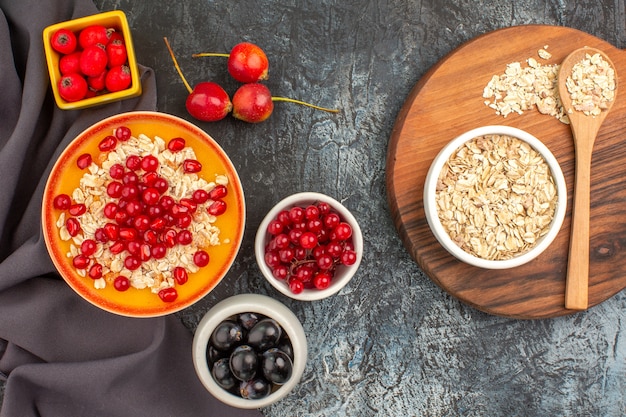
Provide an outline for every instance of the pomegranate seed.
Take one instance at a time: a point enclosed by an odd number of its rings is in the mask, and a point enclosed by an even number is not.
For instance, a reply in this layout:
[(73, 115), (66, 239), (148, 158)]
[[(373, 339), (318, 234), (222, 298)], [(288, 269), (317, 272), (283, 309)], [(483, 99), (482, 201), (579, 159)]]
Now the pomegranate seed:
[(162, 243), (164, 243), (166, 247), (170, 248), (176, 245), (176, 241), (177, 233), (174, 229), (168, 229), (163, 232), (161, 239)]
[(169, 185), (168, 181), (163, 178), (158, 177), (154, 182), (153, 187), (162, 194), (169, 190)]
[(79, 203), (70, 206), (69, 210), (69, 214), (76, 217), (81, 215), (85, 213), (86, 212), (86, 208), (85, 204)]
[(192, 233), (188, 230), (181, 230), (177, 235), (176, 239), (179, 244), (184, 245), (188, 245), (192, 243), (193, 238)]
[(173, 276), (177, 284), (181, 285), (185, 284), (188, 280), (188, 274), (185, 268), (179, 266), (174, 268), (173, 272)]
[(209, 193), (206, 191), (202, 189), (198, 189), (192, 194), (192, 198), (195, 203), (198, 204), (202, 204), (209, 200)]
[(130, 287), (130, 282), (128, 278), (124, 276), (120, 275), (120, 276), (116, 277), (114, 281), (114, 288), (118, 291), (125, 291), (129, 289)]
[(136, 257), (132, 255), (128, 255), (124, 260), (124, 265), (128, 270), (133, 271), (137, 269), (141, 266), (141, 260)]
[(102, 277), (102, 272), (103, 268), (101, 264), (95, 263), (89, 269), (88, 274), (90, 278), (95, 279), (93, 280), (98, 279)]
[(183, 198), (180, 200), (180, 204), (188, 208), (189, 209), (189, 213), (192, 214), (196, 211), (197, 207), (197, 205), (192, 199), (188, 198)]
[(159, 291), (158, 294), (162, 301), (167, 303), (175, 301), (178, 295), (176, 289), (174, 288), (166, 288)]
[(209, 192), (209, 195), (210, 199), (214, 200), (223, 199), (228, 194), (226, 186), (219, 184)]
[(191, 215), (189, 214), (184, 214), (176, 218), (176, 223), (175, 221), (176, 226), (182, 229), (185, 229), (190, 226), (193, 219)]
[(139, 177), (135, 172), (131, 171), (127, 172), (125, 172), (122, 178), (122, 183), (125, 185), (129, 185), (131, 184), (135, 185), (139, 183)]
[(159, 201), (159, 204), (164, 210), (169, 212), (176, 203), (174, 199), (170, 196), (162, 196)]
[(151, 223), (150, 222), (150, 227), (152, 230), (159, 231), (163, 230), (166, 226), (167, 224), (166, 220), (162, 217), (158, 217), (154, 219), (153, 219)]
[(136, 240), (138, 236), (138, 232), (135, 228), (125, 227), (120, 227), (119, 230), (119, 237), (124, 240), (129, 241)]
[(144, 243), (140, 245), (139, 255), (139, 259), (143, 262), (145, 262), (149, 260), (151, 256), (151, 247), (148, 243)]
[(92, 157), (90, 154), (86, 153), (81, 155), (77, 158), (77, 164), (78, 168), (83, 169), (85, 169), (91, 165), (92, 161)]
[(117, 128), (116, 128), (114, 133), (116, 138), (121, 141), (127, 141), (131, 136), (131, 129), (125, 126), (121, 126)]
[(110, 223), (106, 223), (103, 229), (106, 235), (110, 241), (115, 241), (118, 239), (119, 235), (119, 226), (116, 224)]
[(151, 221), (147, 215), (139, 215), (134, 218), (133, 223), (134, 228), (138, 230), (139, 231), (145, 231), (149, 228)]
[(132, 240), (127, 243), (127, 249), (130, 254), (138, 257), (140, 255), (141, 249), (141, 242), (140, 242), (136, 240)]
[(117, 144), (117, 139), (114, 135), (109, 135), (102, 139), (98, 146), (99, 150), (103, 152), (112, 151), (110, 150), (116, 149), (115, 148)]
[(129, 184), (122, 186), (120, 198), (127, 201), (133, 200), (137, 198), (139, 194), (139, 189), (136, 185), (132, 184)]
[(141, 157), (140, 157), (136, 155), (131, 155), (127, 157), (125, 164), (127, 168), (134, 171), (139, 169), (141, 166)]
[(97, 242), (106, 242), (109, 240), (103, 228), (99, 228), (94, 232), (94, 236)]
[(209, 214), (216, 216), (218, 216), (222, 214), (226, 211), (226, 203), (222, 200), (217, 200), (212, 203), (211, 204), (207, 210)]
[(110, 203), (105, 204), (103, 211), (105, 217), (112, 220), (115, 219), (115, 216), (118, 210), (118, 205), (112, 202), (108, 202)]
[(142, 197), (143, 202), (148, 205), (151, 206), (158, 204), (160, 198), (160, 194), (158, 190), (156, 188), (150, 187), (143, 191), (141, 198)]
[(119, 198), (121, 195), (122, 187), (123, 187), (122, 183), (115, 181), (111, 182), (107, 185), (107, 195), (111, 197), (112, 198)]
[(115, 215), (115, 220), (118, 225), (125, 225), (127, 221), (130, 217), (128, 213), (125, 211), (119, 210)]
[(81, 231), (81, 227), (79, 222), (77, 219), (73, 218), (68, 218), (66, 221), (66, 227), (70, 236), (74, 237)]
[(180, 217), (185, 214), (189, 214), (190, 211), (188, 206), (186, 206), (180, 203), (175, 203), (171, 208), (169, 211), (172, 216), (176, 217)]
[(156, 180), (160, 178), (157, 172), (147, 172), (144, 176), (143, 174), (142, 181), (140, 181), (148, 187), (152, 187), (156, 181)]
[(180, 137), (176, 137), (169, 141), (168, 145), (167, 146), (170, 151), (174, 152), (178, 152), (184, 149), (185, 145), (185, 141), (184, 139)]
[(73, 258), (73, 266), (77, 269), (86, 269), (90, 262), (89, 258), (83, 254), (79, 254)]
[(156, 231), (150, 228), (144, 232), (143, 237), (144, 242), (148, 243), (151, 245), (158, 243), (158, 235)]
[(186, 159), (183, 163), (183, 169), (185, 173), (196, 173), (201, 171), (202, 167), (201, 163), (199, 161), (191, 159)]
[(126, 245), (125, 242), (121, 241), (118, 241), (114, 243), (109, 247), (110, 252), (114, 254), (118, 254), (122, 252), (126, 249)]
[(81, 244), (80, 249), (81, 253), (86, 256), (90, 256), (94, 254), (97, 248), (97, 245), (94, 239), (85, 239)]
[(198, 250), (193, 256), (193, 260), (195, 264), (199, 267), (203, 267), (209, 264), (209, 255), (206, 251), (202, 250)]
[(143, 204), (140, 202), (136, 200), (131, 200), (133, 201), (128, 201), (125, 207), (125, 210), (128, 215), (132, 217), (136, 216), (142, 213), (144, 208)]
[(113, 165), (112, 165), (109, 170), (109, 175), (114, 179), (122, 179), (125, 173), (125, 171), (124, 166), (118, 163)]
[(159, 163), (158, 158), (153, 155), (147, 155), (142, 159), (141, 164), (141, 168), (145, 171), (149, 172), (153, 172), (157, 170), (159, 165)]
[(154, 219), (160, 217), (163, 213), (164, 212), (162, 208), (158, 205), (154, 205), (152, 206), (148, 206), (146, 209), (146, 213), (150, 218)]
[(56, 209), (62, 210), (66, 210), (70, 208), (72, 201), (71, 203), (71, 198), (66, 194), (59, 194), (54, 198), (53, 203), (53, 207)]
[(167, 248), (163, 244), (159, 243), (153, 245), (151, 249), (151, 253), (152, 257), (156, 259), (160, 259), (164, 258), (167, 252)]

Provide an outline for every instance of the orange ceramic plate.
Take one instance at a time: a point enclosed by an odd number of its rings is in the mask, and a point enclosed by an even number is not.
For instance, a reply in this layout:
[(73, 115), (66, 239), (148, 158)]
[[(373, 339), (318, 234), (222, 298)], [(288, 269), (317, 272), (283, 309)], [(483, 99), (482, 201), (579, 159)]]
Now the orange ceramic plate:
[[(109, 312), (132, 317), (149, 317), (165, 315), (186, 308), (206, 295), (218, 284), (228, 271), (237, 254), (243, 237), (245, 221), (245, 203), (242, 187), (237, 173), (229, 158), (215, 141), (198, 127), (178, 117), (156, 112), (131, 112), (110, 117), (90, 127), (75, 138), (61, 155), (52, 170), (45, 188), (43, 198), (42, 221), (45, 242), (54, 263), (63, 278), (78, 294), (91, 303)], [(53, 208), (53, 199), (59, 194), (64, 193), (71, 196), (84, 172), (76, 166), (77, 157), (84, 153), (99, 154), (98, 143), (106, 136), (111, 135), (114, 129), (121, 126), (130, 127), (134, 137), (142, 133), (152, 138), (158, 136), (167, 141), (175, 137), (184, 137), (187, 145), (193, 148), (202, 166), (201, 177), (208, 181), (213, 181), (216, 174), (226, 175), (229, 181), (228, 194), (224, 199), (227, 205), (227, 211), (219, 216), (215, 224), (220, 230), (220, 245), (203, 248), (209, 253), (210, 262), (197, 273), (189, 274), (189, 280), (183, 285), (176, 285), (178, 296), (175, 301), (166, 303), (148, 289), (139, 290), (132, 287), (123, 293), (116, 290), (110, 282), (104, 289), (95, 289), (92, 278), (80, 276), (72, 264), (72, 258), (67, 256), (71, 241), (62, 241), (56, 224), (60, 211)]]

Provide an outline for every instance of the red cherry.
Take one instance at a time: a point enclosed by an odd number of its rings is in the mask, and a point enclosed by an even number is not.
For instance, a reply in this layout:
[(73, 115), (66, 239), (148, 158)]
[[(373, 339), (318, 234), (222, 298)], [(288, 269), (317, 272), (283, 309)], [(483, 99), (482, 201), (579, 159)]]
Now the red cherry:
[(211, 56), (228, 57), (227, 65), (228, 71), (234, 79), (242, 83), (251, 83), (268, 79), (269, 63), (268, 58), (262, 49), (257, 45), (247, 42), (243, 42), (234, 46), (231, 50), (229, 54), (208, 52), (195, 54), (191, 55), (194, 57), (206, 57)]
[(265, 85), (258, 83), (243, 84), (235, 93), (232, 98), (233, 112), (233, 116), (238, 119), (251, 123), (258, 123), (266, 120), (272, 114), (274, 106), (270, 91)]
[(186, 103), (186, 108), (190, 115), (199, 120), (208, 122), (219, 121), (226, 117), (232, 109), (232, 103), (226, 91), (219, 85), (213, 82), (202, 82), (197, 84), (187, 98)]

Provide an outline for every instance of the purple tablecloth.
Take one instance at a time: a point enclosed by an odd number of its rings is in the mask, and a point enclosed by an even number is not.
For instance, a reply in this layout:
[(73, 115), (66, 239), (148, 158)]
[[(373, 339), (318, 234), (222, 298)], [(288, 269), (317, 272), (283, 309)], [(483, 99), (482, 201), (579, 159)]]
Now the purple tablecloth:
[(124, 416), (259, 416), (260, 412), (231, 409), (210, 396), (197, 379), (191, 359), (191, 334), (175, 316), (150, 319), (136, 319), (121, 317), (97, 309), (75, 294), (58, 275), (47, 253), (42, 235), (40, 218), (42, 195), (47, 176), (57, 156), (76, 135), (90, 125), (110, 115), (127, 111), (156, 109), (156, 84), (153, 72), (147, 68), (141, 68), (144, 93), (141, 97), (81, 111), (62, 111), (56, 107), (51, 93), (43, 49), (42, 29), (51, 24), (96, 13), (97, 9), (90, 0), (0, 0), (0, 93), (0, 181), (2, 193), (0, 200), (0, 377), (7, 379), (0, 417), (59, 416)]

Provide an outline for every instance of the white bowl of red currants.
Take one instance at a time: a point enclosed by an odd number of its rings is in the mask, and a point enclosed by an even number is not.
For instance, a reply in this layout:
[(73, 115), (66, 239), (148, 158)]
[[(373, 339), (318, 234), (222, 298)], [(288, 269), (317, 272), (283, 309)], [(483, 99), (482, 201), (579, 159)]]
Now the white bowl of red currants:
[(239, 294), (226, 299), (218, 303), (208, 311), (199, 323), (195, 332), (192, 348), (192, 353), (195, 370), (201, 382), (212, 395), (224, 403), (238, 408), (249, 409), (264, 407), (280, 400), (290, 393), (300, 380), (304, 371), (308, 354), (306, 336), (300, 322), (293, 312), (283, 304), (268, 296), (256, 294)]
[(358, 222), (349, 210), (334, 198), (315, 192), (302, 192), (286, 197), (270, 210), (259, 226), (255, 241), (255, 253), (258, 266), (265, 277), (272, 286), (283, 294), (295, 299), (305, 301), (319, 300), (338, 293), (352, 278), (358, 269), (362, 258), (363, 248), (363, 238)]

